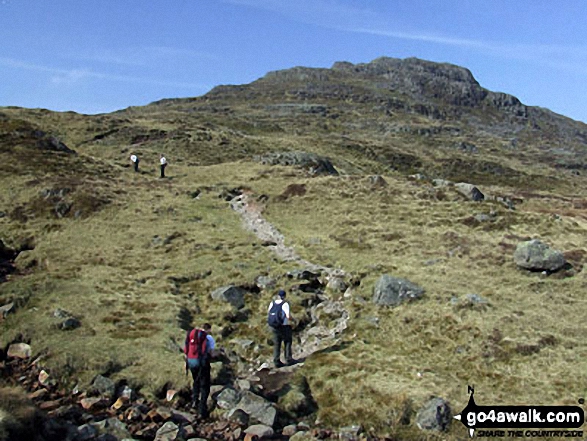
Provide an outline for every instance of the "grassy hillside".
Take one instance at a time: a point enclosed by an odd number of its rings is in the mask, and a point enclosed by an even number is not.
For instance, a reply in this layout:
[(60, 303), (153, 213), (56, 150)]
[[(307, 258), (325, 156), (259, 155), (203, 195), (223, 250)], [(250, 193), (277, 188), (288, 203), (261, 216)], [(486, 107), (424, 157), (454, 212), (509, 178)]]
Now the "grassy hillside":
[[(24, 109), (1, 109), (0, 127), (0, 240), (19, 253), (15, 263), (17, 269), (0, 288), (0, 306), (14, 300), (18, 310), (0, 323), (2, 347), (16, 339), (30, 340), (35, 353), (42, 353), (52, 376), (70, 384), (86, 385), (99, 372), (128, 381), (147, 395), (157, 395), (165, 386), (186, 387), (181, 354), (177, 350), (187, 321), (212, 322), (219, 346), (239, 354), (242, 372), (272, 358), (265, 323), (265, 309), (274, 291), (254, 289), (255, 277), (267, 275), (289, 290), (298, 283), (285, 275), (298, 266), (282, 261), (251, 232), (243, 228), (241, 219), (222, 196), (233, 188), (245, 188), (262, 202), (262, 215), (278, 229), (302, 258), (318, 264), (345, 270), (357, 283), (343, 300), (352, 317), (338, 347), (310, 356), (298, 373), (306, 378), (319, 408), (314, 418), (329, 428), (359, 424), (374, 434), (414, 439), (426, 436), (414, 425), (414, 414), (429, 396), (442, 396), (458, 412), (467, 404), (466, 384), (476, 385), (478, 404), (574, 404), (587, 394), (587, 371), (584, 315), (587, 208), (585, 180), (578, 167), (550, 167), (543, 158), (559, 144), (566, 165), (581, 163), (584, 151), (578, 134), (546, 140), (548, 131), (521, 131), (514, 149), (484, 120), (476, 132), (470, 124), (479, 108), (466, 117), (469, 125), (453, 130), (465, 117), (441, 121), (416, 113), (394, 113), (390, 120), (372, 110), (373, 102), (355, 104), (325, 94), (305, 100), (308, 107), (299, 107), (299, 96), (284, 103), (282, 86), (299, 91), (296, 78), (269, 89), (272, 76), (251, 85), (218, 90), (197, 100), (172, 100), (108, 115), (91, 116)], [(564, 253), (573, 268), (549, 276), (517, 269), (512, 258), (516, 244), (527, 238), (538, 238)], [(422, 300), (392, 309), (379, 308), (371, 302), (373, 286), (382, 273), (406, 278), (427, 290)], [(312, 176), (296, 167), (262, 165), (253, 156), (278, 151), (307, 151), (330, 157), (340, 176)], [(451, 188), (436, 188), (427, 180), (408, 176), (416, 171), (434, 177), (475, 182), (486, 195), (506, 197), (517, 203), (514, 211), (491, 199), (481, 203), (468, 202)], [(240, 317), (228, 306), (212, 301), (210, 292), (229, 283), (249, 288)], [(62, 331), (55, 310), (62, 309), (82, 322), (78, 330)], [(293, 313), (302, 318), (306, 312), (305, 293), (292, 290)], [(170, 162), (167, 179), (158, 179), (157, 157), (163, 151)], [(52, 135), (78, 154), (42, 147)], [(134, 173), (127, 163), (131, 151), (141, 156), (141, 173)], [(304, 184), (304, 196), (282, 196), (289, 184)], [(455, 424), (443, 439), (463, 439), (464, 428)], [(367, 95), (363, 81), (355, 79), (351, 96)], [(468, 304), (466, 294), (478, 294), (488, 302), (484, 305)], [(368, 176), (382, 174), (388, 186), (374, 187)], [(386, 134), (376, 129), (382, 124), (409, 128)], [(244, 351), (238, 339), (253, 339), (255, 346)], [(475, 153), (459, 146), (464, 142), (475, 144)], [(584, 124), (567, 122), (578, 131), (585, 131)], [(483, 117), (503, 118), (493, 109)], [(327, 73), (344, 77), (340, 70)]]

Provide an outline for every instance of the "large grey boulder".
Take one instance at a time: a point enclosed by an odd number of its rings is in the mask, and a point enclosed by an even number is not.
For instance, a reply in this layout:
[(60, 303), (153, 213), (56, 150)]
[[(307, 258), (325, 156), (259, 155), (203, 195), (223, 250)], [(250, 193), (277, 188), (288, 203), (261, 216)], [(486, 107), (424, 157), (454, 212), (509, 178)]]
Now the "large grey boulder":
[(8, 358), (15, 358), (26, 359), (32, 357), (32, 350), (29, 344), (23, 343), (14, 343), (9, 346), (7, 353)]
[(237, 287), (233, 285), (222, 287), (217, 289), (210, 294), (213, 300), (227, 302), (239, 310), (245, 306), (244, 298), (245, 292), (242, 288)]
[(552, 272), (556, 271), (564, 266), (566, 262), (562, 252), (554, 250), (539, 240), (535, 239), (529, 241), (523, 242), (518, 245), (514, 253), (514, 261), (519, 267), (533, 271), (548, 271)]
[(473, 184), (460, 182), (454, 185), (456, 191), (464, 196), (468, 199), (474, 201), (481, 201), (485, 199), (484, 194), (475, 186)]
[(276, 409), (271, 403), (262, 397), (255, 394), (249, 391), (245, 391), (242, 396), (235, 410), (240, 409), (250, 416), (251, 420), (256, 421), (267, 426), (272, 427), (275, 421), (276, 415)]
[(420, 429), (425, 430), (445, 431), (449, 428), (452, 418), (452, 411), (448, 403), (443, 399), (439, 397), (435, 397), (430, 400), (421, 408), (416, 417), (416, 423)]
[(421, 298), (426, 290), (405, 279), (393, 277), (389, 275), (382, 275), (376, 283), (374, 289), (374, 294), (372, 300), (375, 304), (382, 306), (396, 306), (404, 302)]
[(108, 378), (101, 375), (97, 375), (92, 383), (92, 389), (104, 397), (111, 398), (115, 397), (116, 387), (115, 382)]
[(255, 157), (254, 159), (264, 164), (288, 166), (297, 166), (306, 169), (311, 175), (321, 175), (325, 174), (330, 175), (337, 175), (339, 174), (332, 164), (329, 159), (312, 153), (297, 151), (292, 151), (288, 152), (277, 152)]
[(179, 426), (172, 422), (168, 421), (162, 426), (157, 430), (156, 435), (154, 441), (174, 441), (178, 439), (180, 432)]
[(228, 387), (220, 392), (216, 397), (217, 406), (223, 409), (230, 409), (235, 407), (241, 398), (239, 392), (232, 388)]

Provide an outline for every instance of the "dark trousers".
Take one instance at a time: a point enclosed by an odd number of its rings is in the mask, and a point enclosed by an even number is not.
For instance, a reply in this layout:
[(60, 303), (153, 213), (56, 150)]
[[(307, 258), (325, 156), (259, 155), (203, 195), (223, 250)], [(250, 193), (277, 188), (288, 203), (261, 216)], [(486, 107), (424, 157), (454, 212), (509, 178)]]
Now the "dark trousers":
[(204, 417), (208, 416), (207, 402), (210, 391), (210, 363), (204, 363), (204, 366), (192, 367), (190, 365), (190, 370), (193, 378), (192, 399), (193, 404), (197, 407), (200, 416)]
[(139, 171), (139, 162), (138, 160), (133, 163), (134, 165), (134, 171), (137, 172)]
[(161, 164), (160, 169), (160, 177), (163, 178), (165, 177), (165, 168), (167, 164)]
[(292, 354), (292, 329), (290, 325), (284, 325), (278, 327), (272, 328), (273, 336), (273, 342), (274, 346), (273, 351), (273, 357), (274, 363), (279, 364), (280, 362), (281, 346), (282, 342), (284, 346), (284, 355), (287, 364), (293, 361)]

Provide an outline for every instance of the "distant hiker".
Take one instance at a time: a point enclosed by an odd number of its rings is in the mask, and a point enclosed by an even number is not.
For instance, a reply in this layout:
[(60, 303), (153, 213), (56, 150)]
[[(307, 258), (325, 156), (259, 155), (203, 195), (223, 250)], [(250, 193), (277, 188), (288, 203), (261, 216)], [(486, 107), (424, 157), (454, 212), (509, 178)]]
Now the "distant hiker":
[(214, 338), (210, 335), (211, 329), (211, 324), (205, 323), (202, 329), (195, 328), (187, 332), (184, 350), (186, 357), (186, 364), (192, 375), (193, 380), (192, 397), (191, 407), (197, 409), (202, 418), (208, 418), (207, 400), (210, 392), (210, 361), (215, 345)]
[(133, 154), (131, 154), (130, 159), (132, 165), (133, 165), (135, 173), (139, 171), (139, 159), (137, 155)]
[(283, 289), (278, 291), (278, 298), (274, 299), (269, 306), (268, 311), (268, 323), (272, 331), (274, 348), (273, 349), (273, 359), (275, 367), (283, 367), (284, 365), (280, 359), (282, 341), (284, 345), (284, 353), (286, 364), (291, 365), (296, 363), (292, 356), (292, 329), (290, 323), (292, 319), (289, 302), (285, 301), (286, 293)]
[(165, 176), (165, 169), (167, 165), (167, 161), (163, 154), (161, 154), (160, 157), (160, 178), (164, 178)]

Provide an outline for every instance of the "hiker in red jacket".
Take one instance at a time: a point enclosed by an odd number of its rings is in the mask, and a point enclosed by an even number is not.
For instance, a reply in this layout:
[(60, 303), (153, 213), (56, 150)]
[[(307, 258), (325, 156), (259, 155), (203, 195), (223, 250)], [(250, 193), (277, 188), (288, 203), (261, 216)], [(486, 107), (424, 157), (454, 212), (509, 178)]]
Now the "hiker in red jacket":
[(212, 352), (215, 348), (215, 342), (211, 334), (211, 324), (205, 323), (202, 330), (195, 328), (187, 332), (184, 350), (186, 357), (186, 365), (192, 374), (193, 382), (191, 407), (198, 410), (200, 416), (203, 418), (208, 418), (207, 400), (209, 395), (211, 382), (210, 373), (210, 361)]

